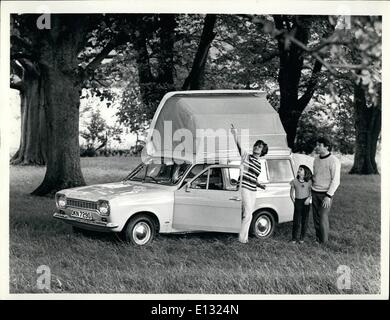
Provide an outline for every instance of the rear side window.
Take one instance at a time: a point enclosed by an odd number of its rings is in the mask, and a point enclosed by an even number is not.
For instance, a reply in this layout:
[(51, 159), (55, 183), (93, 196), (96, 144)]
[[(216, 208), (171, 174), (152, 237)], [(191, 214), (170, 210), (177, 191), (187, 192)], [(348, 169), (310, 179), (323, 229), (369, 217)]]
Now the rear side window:
[(294, 177), (294, 176), (290, 160), (288, 159), (268, 159), (267, 162), (269, 173), (269, 182), (275, 182), (273, 183), (284, 182), (290, 182)]

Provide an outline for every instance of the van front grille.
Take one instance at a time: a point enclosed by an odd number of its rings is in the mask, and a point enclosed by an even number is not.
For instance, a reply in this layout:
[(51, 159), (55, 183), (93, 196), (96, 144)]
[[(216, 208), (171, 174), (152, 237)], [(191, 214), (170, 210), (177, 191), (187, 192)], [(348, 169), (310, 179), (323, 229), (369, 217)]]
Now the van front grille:
[(67, 206), (73, 207), (76, 208), (86, 209), (93, 210), (97, 210), (98, 208), (98, 206), (96, 202), (82, 200), (76, 199), (67, 198)]

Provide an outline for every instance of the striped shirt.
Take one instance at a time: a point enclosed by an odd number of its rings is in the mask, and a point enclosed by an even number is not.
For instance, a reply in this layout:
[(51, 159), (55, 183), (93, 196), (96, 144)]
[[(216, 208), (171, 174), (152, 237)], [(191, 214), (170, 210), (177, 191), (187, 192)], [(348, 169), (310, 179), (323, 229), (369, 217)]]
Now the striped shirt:
[(250, 154), (247, 153), (246, 152), (242, 158), (242, 187), (252, 191), (256, 191), (257, 189), (257, 179), (259, 176), (261, 172), (261, 164), (256, 157)]

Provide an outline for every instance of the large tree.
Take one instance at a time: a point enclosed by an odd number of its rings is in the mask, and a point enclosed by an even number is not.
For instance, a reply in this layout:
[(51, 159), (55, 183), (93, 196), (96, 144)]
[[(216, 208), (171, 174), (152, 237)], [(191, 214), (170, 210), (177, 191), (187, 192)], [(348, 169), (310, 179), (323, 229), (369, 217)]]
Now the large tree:
[(382, 92), (381, 69), (382, 65), (381, 60), (381, 42), (382, 26), (380, 17), (371, 16), (369, 17), (353, 17), (352, 22), (352, 38), (351, 59), (353, 63), (352, 76), (354, 95), (354, 104), (356, 137), (354, 163), (350, 171), (351, 174), (379, 174), (376, 162), (377, 147), (381, 129)]
[[(322, 60), (318, 55), (306, 61), (308, 47), (309, 42), (313, 36), (320, 37), (320, 39), (328, 37), (332, 31), (332, 27), (328, 22), (327, 17), (298, 16), (274, 15), (275, 28), (274, 35), (278, 42), (279, 58), (279, 67), (278, 80), (280, 91), (280, 100), (279, 115), (287, 135), (287, 141), (290, 148), (293, 148), (295, 140), (299, 118), (306, 107), (309, 103), (316, 89), (322, 66)], [(305, 72), (308, 68), (311, 69), (309, 76), (304, 79)]]
[(19, 149), (11, 158), (11, 164), (18, 165), (44, 165), (46, 162), (47, 145), (46, 140), (46, 127), (44, 108), (44, 91), (41, 68), (37, 61), (29, 39), (20, 34), (22, 30), (24, 33), (31, 33), (28, 25), (20, 25), (24, 21), (18, 16), (14, 16), (11, 20), (11, 50), (10, 54), (11, 60), (11, 68), (10, 87), (19, 91), (20, 101), (21, 129)]
[(381, 130), (381, 89), (378, 93), (379, 97), (376, 105), (369, 105), (366, 95), (366, 89), (361, 80), (360, 81), (353, 83), (354, 97), (354, 104), (356, 137), (354, 161), (353, 165), (350, 171), (351, 174), (379, 174), (376, 162), (376, 155), (378, 140)]
[(61, 15), (51, 15), (51, 24), (50, 29), (36, 30), (34, 35), (35, 51), (39, 62), (41, 66), (45, 97), (45, 109), (47, 124), (48, 149), (47, 156), (47, 167), (45, 177), (41, 184), (32, 194), (43, 195), (66, 188), (85, 185), (80, 165), (79, 148), (79, 109), (81, 85), (78, 75), (78, 61), (77, 56), (85, 43), (88, 30), (89, 16)]
[[(13, 16), (13, 31), (11, 41), (15, 44), (22, 44), (25, 49), (13, 55), (18, 62), (28, 58), (31, 65), (35, 66), (39, 77), (40, 91), (43, 108), (44, 124), (47, 141), (47, 164), (46, 173), (43, 181), (33, 194), (38, 195), (50, 194), (64, 188), (79, 186), (85, 184), (80, 166), (79, 149), (79, 109), (81, 89), (87, 87), (99, 92), (95, 84), (100, 82), (95, 77), (95, 71), (114, 48), (125, 43), (129, 40), (126, 16), (80, 15), (60, 14), (50, 15), (43, 27), (37, 28), (37, 22), (42, 16), (28, 14), (24, 15)], [(39, 114), (36, 107), (30, 115), (35, 117)], [(125, 27), (118, 27), (122, 23)], [(26, 122), (22, 122), (22, 129)], [(29, 136), (34, 136), (32, 132)]]
[[(43, 27), (39, 28), (37, 23), (42, 16), (28, 14), (13, 17), (17, 22), (18, 34), (13, 34), (14, 41), (24, 42), (30, 53), (30, 57), (39, 68), (40, 83), (41, 87), (39, 91), (42, 95), (47, 143), (47, 167), (44, 179), (38, 188), (32, 192), (36, 195), (43, 195), (54, 192), (60, 189), (83, 185), (85, 184), (80, 166), (79, 149), (79, 133), (78, 129), (79, 111), (79, 97), (81, 88), (78, 72), (78, 55), (85, 42), (92, 16), (70, 15), (65, 14), (57, 15), (51, 15), (46, 21)], [(31, 116), (37, 116), (40, 112), (31, 112)]]
[[(353, 16), (348, 18), (348, 22), (345, 21), (345, 17), (339, 17), (336, 27), (335, 38), (335, 44), (331, 50), (331, 56), (327, 61), (323, 61), (329, 78), (329, 87), (333, 88), (333, 95), (346, 96), (350, 91), (353, 98), (352, 106), (356, 137), (355, 142), (354, 163), (350, 172), (354, 174), (377, 174), (378, 170), (375, 159), (381, 130), (381, 97), (382, 91), (381, 70), (382, 66), (381, 39), (382, 26), (380, 16)], [(341, 87), (334, 86), (336, 82), (343, 83)], [(344, 90), (347, 86), (351, 90)]]
[(11, 64), (12, 68), (10, 87), (19, 91), (20, 101), (21, 127), (20, 143), (17, 152), (11, 157), (11, 164), (16, 165), (20, 164), (25, 165), (43, 165), (46, 163), (47, 149), (46, 126), (44, 107), (44, 93), (40, 67), (35, 63), (26, 57), (13, 60)]

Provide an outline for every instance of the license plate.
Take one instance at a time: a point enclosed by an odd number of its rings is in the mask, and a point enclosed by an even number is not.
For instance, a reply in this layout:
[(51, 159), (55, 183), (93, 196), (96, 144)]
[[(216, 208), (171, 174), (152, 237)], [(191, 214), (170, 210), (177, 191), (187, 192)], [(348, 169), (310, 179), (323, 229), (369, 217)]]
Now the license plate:
[(91, 220), (93, 219), (92, 216), (91, 212), (79, 211), (73, 211), (72, 209), (71, 216), (73, 217), (85, 220)]

